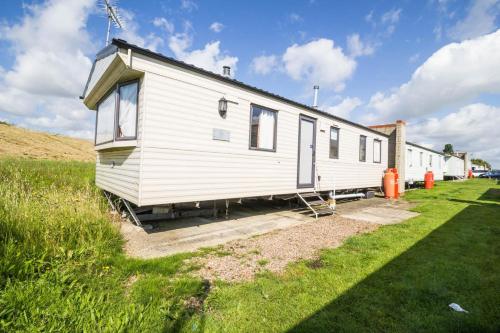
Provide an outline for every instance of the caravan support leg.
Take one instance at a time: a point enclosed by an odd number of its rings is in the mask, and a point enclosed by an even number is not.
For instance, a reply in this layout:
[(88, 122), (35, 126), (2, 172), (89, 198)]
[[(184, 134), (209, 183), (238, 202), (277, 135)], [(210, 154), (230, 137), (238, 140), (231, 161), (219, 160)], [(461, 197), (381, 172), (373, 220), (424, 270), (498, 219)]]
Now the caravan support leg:
[(225, 204), (226, 208), (225, 213), (225, 218), (228, 219), (229, 217), (229, 200), (225, 200)]
[(217, 211), (216, 200), (214, 200), (213, 205), (213, 217), (216, 218), (217, 218)]

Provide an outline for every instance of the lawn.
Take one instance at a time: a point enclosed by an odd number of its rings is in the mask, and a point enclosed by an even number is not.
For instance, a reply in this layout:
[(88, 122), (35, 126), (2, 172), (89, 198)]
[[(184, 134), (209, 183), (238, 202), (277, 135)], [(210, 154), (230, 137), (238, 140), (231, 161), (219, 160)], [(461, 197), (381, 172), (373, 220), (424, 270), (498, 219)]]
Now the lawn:
[[(431, 331), (496, 332), (500, 330), (500, 201), (500, 185), (491, 180), (475, 180), (464, 182), (438, 182), (436, 188), (430, 191), (416, 190), (406, 194), (407, 199), (419, 203), (415, 209), (420, 215), (399, 225), (384, 226), (373, 233), (352, 237), (340, 248), (322, 251), (320, 265), (309, 265), (305, 262), (293, 263), (281, 277), (265, 273), (252, 282), (230, 284), (219, 282), (212, 286), (188, 274), (195, 267), (186, 267), (182, 260), (202, 253), (184, 254), (152, 260), (127, 259), (121, 250), (122, 242), (114, 216), (108, 213), (106, 203), (93, 184), (93, 163), (0, 160), (0, 331), (136, 331), (243, 332), (278, 331), (304, 332), (317, 331)], [(460, 304), (469, 314), (453, 312), (447, 305), (453, 302)]]

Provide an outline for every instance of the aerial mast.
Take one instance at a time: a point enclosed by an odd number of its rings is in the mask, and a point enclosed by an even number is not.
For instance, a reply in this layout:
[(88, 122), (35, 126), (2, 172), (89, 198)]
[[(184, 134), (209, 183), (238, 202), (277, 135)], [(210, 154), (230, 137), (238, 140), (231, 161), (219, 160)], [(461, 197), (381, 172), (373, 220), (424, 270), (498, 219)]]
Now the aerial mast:
[(116, 28), (118, 28), (123, 29), (123, 25), (121, 21), (121, 19), (118, 13), (116, 5), (116, 1), (110, 0), (103, 0), (103, 6), (106, 12), (107, 18), (108, 16), (108, 22), (106, 38), (106, 46), (109, 45), (110, 32), (111, 28), (111, 23), (113, 22)]

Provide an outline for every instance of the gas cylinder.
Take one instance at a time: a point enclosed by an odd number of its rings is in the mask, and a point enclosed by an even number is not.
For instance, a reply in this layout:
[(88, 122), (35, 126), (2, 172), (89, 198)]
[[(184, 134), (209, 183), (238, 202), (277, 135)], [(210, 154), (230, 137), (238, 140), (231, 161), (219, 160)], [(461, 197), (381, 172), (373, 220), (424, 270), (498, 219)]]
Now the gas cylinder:
[(425, 174), (424, 181), (424, 185), (425, 189), (432, 189), (434, 185), (434, 176), (432, 171), (427, 171)]
[(384, 186), (385, 198), (394, 198), (396, 194), (395, 191), (396, 187), (395, 186), (395, 175), (392, 169), (387, 169), (385, 173), (384, 174)]
[(474, 178), (473, 173), (471, 169), (469, 169), (468, 172), (468, 177), (469, 179)]

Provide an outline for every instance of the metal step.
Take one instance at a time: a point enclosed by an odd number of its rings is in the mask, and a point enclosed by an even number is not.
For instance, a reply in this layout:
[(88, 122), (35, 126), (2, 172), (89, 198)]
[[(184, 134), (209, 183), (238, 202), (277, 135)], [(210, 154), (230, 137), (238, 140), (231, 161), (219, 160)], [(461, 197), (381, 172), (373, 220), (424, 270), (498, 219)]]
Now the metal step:
[(317, 200), (313, 201), (308, 201), (309, 204), (313, 206), (316, 205), (324, 205), (326, 202), (323, 200)]
[(297, 193), (303, 198), (318, 197), (319, 195), (318, 193), (314, 192), (308, 192), (306, 193)]
[[(314, 215), (317, 220), (319, 215), (325, 215), (329, 214), (330, 215), (334, 213), (334, 211), (322, 197), (319, 193), (313, 192), (307, 193), (297, 193), (297, 197), (302, 200), (302, 201)], [(307, 200), (312, 198), (313, 200), (309, 201)]]

